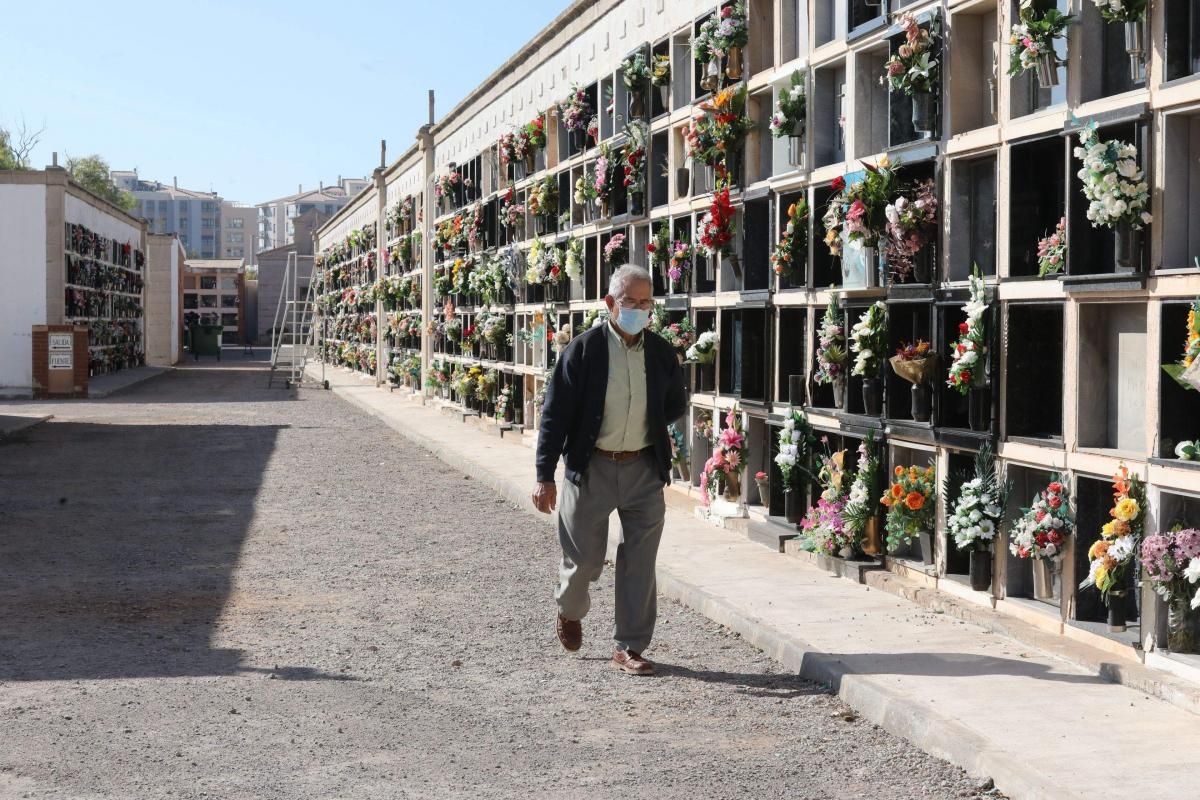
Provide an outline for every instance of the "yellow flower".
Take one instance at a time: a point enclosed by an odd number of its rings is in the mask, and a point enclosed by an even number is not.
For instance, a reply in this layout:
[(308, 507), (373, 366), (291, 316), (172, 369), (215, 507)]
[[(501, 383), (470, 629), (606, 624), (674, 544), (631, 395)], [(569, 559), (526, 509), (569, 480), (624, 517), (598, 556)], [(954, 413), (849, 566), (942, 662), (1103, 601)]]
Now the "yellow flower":
[(1097, 540), (1090, 548), (1088, 552), (1088, 559), (1093, 560), (1103, 557), (1109, 549), (1110, 543), (1104, 540)]
[(1097, 569), (1094, 576), (1095, 584), (1102, 591), (1107, 589), (1109, 574), (1108, 570), (1104, 565), (1100, 565)]
[(1102, 534), (1107, 538), (1112, 538), (1116, 535), (1114, 530), (1115, 520), (1105, 523), (1102, 527)]
[(1110, 513), (1114, 518), (1123, 522), (1130, 522), (1136, 518), (1140, 512), (1140, 508), (1136, 500), (1126, 497), (1118, 502)]
[(891, 163), (889, 158), (885, 153), (878, 161), (877, 166), (881, 168), (889, 168)]

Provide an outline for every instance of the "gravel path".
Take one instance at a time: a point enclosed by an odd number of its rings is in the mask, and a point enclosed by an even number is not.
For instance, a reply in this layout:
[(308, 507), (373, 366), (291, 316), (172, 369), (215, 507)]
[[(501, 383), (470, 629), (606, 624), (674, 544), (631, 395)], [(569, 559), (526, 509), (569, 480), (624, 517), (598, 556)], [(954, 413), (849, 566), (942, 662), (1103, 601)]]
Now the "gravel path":
[(786, 675), (759, 651), (690, 610), (663, 599), (653, 657), (662, 673), (652, 680), (624, 676), (610, 667), (611, 570), (599, 583), (580, 655), (563, 654), (552, 630), (556, 545), (551, 523), (511, 508), (490, 491), (324, 391), (267, 391), (262, 370), (204, 367), (179, 370), (105, 401), (55, 404), (53, 421), (0, 443), (0, 786), (2, 798), (508, 798), (512, 797), (777, 798), (979, 798), (976, 780), (860, 719), (819, 686)]

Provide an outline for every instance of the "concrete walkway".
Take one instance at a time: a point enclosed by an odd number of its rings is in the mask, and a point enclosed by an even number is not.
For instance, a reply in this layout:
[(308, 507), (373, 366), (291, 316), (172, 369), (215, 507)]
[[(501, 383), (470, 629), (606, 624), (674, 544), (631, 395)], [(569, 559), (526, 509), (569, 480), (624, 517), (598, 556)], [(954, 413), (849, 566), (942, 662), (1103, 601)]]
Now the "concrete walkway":
[[(900, 598), (837, 578), (802, 561), (786, 557), (670, 508), (658, 564), (661, 591), (731, 628), (802, 676), (830, 682), (845, 701), (868, 719), (978, 776), (990, 776), (1010, 798), (1097, 798), (1118, 792), (1127, 797), (1194, 798), (1198, 793), (1193, 771), (1200, 762), (1200, 721), (1194, 715), (1002, 635), (916, 607)], [(325, 370), (335, 393), (529, 510), (535, 477), (532, 451), (521, 442), (487, 435), (458, 417), (405, 393), (376, 389), (373, 383), (340, 369)], [(612, 541), (619, 529), (614, 519)]]

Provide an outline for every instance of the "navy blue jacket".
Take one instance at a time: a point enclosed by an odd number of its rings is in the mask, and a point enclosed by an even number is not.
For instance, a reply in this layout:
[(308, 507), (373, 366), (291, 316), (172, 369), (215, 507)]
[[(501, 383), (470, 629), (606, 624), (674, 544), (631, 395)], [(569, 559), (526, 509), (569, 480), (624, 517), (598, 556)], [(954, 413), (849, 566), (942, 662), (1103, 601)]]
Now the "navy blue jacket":
[[(560, 356), (546, 387), (536, 457), (537, 481), (553, 483), (559, 457), (564, 456), (566, 478), (577, 486), (587, 468), (599, 435), (606, 396), (609, 363), (607, 322), (577, 336)], [(643, 334), (646, 371), (647, 421), (649, 435), (664, 485), (670, 481), (671, 446), (667, 426), (685, 413), (687, 404), (681, 366), (673, 348), (659, 335), (647, 331)]]

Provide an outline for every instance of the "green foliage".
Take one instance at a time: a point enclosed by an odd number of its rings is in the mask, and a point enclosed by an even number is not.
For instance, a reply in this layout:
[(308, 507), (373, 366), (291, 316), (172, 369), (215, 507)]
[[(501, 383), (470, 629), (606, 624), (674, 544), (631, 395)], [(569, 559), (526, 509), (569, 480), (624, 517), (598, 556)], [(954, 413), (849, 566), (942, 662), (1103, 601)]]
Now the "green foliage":
[(126, 211), (131, 211), (137, 202), (130, 193), (115, 186), (110, 177), (110, 169), (108, 163), (98, 154), (87, 156), (67, 159), (67, 169), (74, 181), (87, 190)]

